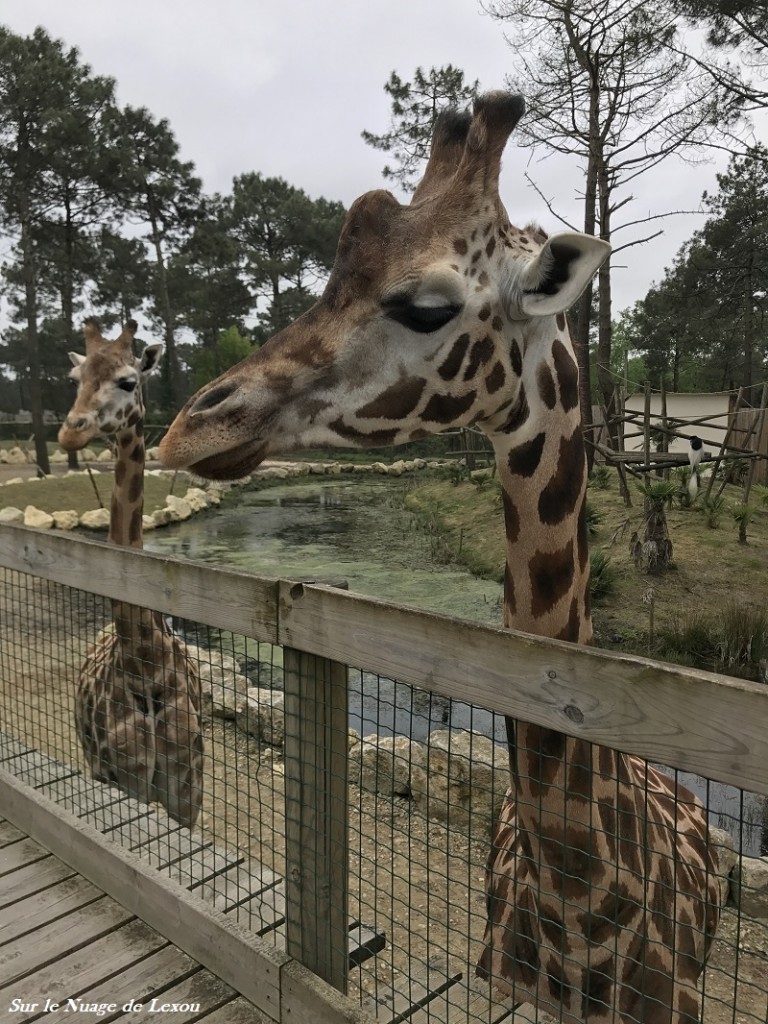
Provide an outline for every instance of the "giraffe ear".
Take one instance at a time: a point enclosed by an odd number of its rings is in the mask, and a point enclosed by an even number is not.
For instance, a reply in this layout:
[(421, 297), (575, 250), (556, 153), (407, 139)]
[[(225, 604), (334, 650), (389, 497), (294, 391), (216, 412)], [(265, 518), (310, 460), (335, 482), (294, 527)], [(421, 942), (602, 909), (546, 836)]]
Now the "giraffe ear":
[(516, 299), (520, 310), (527, 317), (552, 315), (564, 312), (574, 304), (604, 261), (608, 258), (611, 248), (609, 243), (593, 236), (575, 232), (564, 232), (553, 236), (546, 241), (538, 255), (525, 269), (517, 280), (518, 293)]
[(146, 346), (136, 361), (137, 368), (140, 374), (144, 377), (156, 370), (161, 360), (164, 350), (164, 345), (161, 343), (157, 343)]
[(68, 356), (74, 368), (78, 368), (84, 363), (86, 358), (84, 355), (72, 351), (68, 352)]

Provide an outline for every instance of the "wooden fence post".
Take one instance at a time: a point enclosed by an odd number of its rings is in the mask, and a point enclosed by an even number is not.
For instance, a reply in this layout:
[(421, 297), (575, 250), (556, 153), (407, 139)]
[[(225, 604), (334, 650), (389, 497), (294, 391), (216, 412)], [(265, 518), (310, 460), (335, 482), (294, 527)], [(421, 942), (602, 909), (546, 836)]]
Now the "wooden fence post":
[(285, 764), (286, 908), (286, 945), (287, 953), (342, 993), (346, 993), (349, 964), (348, 872), (348, 682), (346, 665), (288, 647), (284, 649), (285, 698), (284, 760)]

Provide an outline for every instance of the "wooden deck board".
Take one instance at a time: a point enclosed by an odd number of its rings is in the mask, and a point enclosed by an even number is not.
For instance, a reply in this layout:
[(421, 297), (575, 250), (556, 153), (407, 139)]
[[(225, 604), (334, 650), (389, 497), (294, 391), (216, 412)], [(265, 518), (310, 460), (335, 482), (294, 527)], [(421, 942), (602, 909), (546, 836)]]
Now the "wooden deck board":
[[(8, 1005), (13, 997), (45, 1002), (48, 997), (61, 1002), (69, 995), (87, 991), (101, 983), (109, 991), (109, 979), (118, 977), (124, 971), (157, 950), (168, 945), (167, 940), (137, 918), (133, 918), (102, 936), (94, 937), (93, 941), (46, 964), (35, 971), (0, 988), (0, 1001)], [(9, 1019), (19, 1021), (33, 1018), (35, 1014), (7, 1014)], [(107, 896), (103, 898), (117, 907)]]
[(50, 783), (80, 774), (78, 769), (54, 759), (33, 749), (17, 755), (5, 762), (4, 767), (12, 771), (16, 778), (35, 788), (44, 786)]
[(79, 875), (75, 875), (52, 886), (18, 901), (0, 911), (0, 946), (18, 939), (22, 936), (94, 901), (102, 895), (100, 890)]
[(53, 856), (49, 855), (43, 858), (0, 877), (0, 909), (14, 903), (61, 881), (66, 878), (74, 877), (76, 873), (67, 865)]
[[(79, 775), (63, 780), (57, 780), (39, 787), (39, 791), (70, 811), (78, 818), (84, 818), (99, 828), (102, 820), (98, 812), (106, 808), (114, 809), (116, 804), (129, 805), (138, 804), (116, 787)], [(112, 816), (104, 814), (104, 820), (112, 820)]]
[(0, 823), (0, 848), (12, 843), (14, 843), (21, 839), (25, 838), (25, 834), (19, 829), (11, 823), (4, 820)]
[(273, 1022), (259, 1013), (244, 997), (238, 996), (200, 1019), (200, 1024), (273, 1024)]
[[(218, 1009), (230, 1001), (236, 994), (227, 984), (205, 969), (201, 969), (154, 997), (154, 1003), (150, 1002), (139, 1012), (126, 1014), (120, 1017), (121, 1024), (132, 1022), (139, 1024), (147, 1024), (147, 1013), (158, 1014), (156, 1018), (166, 1024), (183, 1024), (188, 1021), (196, 1020), (202, 1012)], [(179, 1008), (174, 1010), (174, 1004)]]
[(0, 849), (0, 876), (16, 870), (26, 864), (35, 862), (47, 856), (48, 852), (32, 840), (27, 838)]
[[(30, 974), (56, 962), (63, 963), (70, 951), (87, 945), (98, 939), (104, 939), (115, 929), (131, 920), (133, 915), (105, 895), (94, 902), (23, 936), (6, 952), (0, 965), (0, 986), (7, 986)], [(96, 959), (102, 961), (101, 949)]]

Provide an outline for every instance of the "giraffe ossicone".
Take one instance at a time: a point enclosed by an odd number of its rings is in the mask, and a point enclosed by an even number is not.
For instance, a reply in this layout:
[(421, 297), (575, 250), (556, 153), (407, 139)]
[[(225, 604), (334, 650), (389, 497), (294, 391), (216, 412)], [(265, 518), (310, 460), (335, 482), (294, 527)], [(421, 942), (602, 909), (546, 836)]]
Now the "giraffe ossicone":
[[(75, 705), (76, 730), (91, 773), (98, 780), (116, 785), (142, 802), (160, 802), (179, 823), (191, 827), (198, 818), (202, 797), (203, 749), (200, 682), (197, 670), (180, 638), (172, 632), (160, 613), (115, 600), (112, 604), (113, 628), (105, 630), (88, 652), (79, 676)], [(59, 432), (59, 442), (67, 451), (79, 451), (96, 435), (108, 438), (115, 446), (114, 486), (111, 500), (109, 539), (112, 544), (141, 548), (145, 461), (143, 381), (158, 367), (164, 346), (148, 344), (137, 358), (133, 353), (137, 322), (129, 320), (115, 341), (106, 341), (96, 320), (89, 317), (84, 326), (86, 354), (70, 353), (71, 376), (78, 386), (75, 400)]]
[[(523, 110), (523, 100), (497, 91), (478, 98), (472, 113), (445, 112), (436, 122), (428, 166), (409, 206), (383, 191), (368, 192), (355, 202), (347, 215), (329, 282), (315, 306), (252, 355), (198, 392), (179, 413), (161, 444), (161, 461), (213, 478), (235, 478), (249, 472), (267, 456), (303, 448), (391, 446), (471, 423), (484, 431), (493, 444), (502, 491), (507, 559), (504, 593), (505, 626), (578, 643), (592, 643), (585, 501), (587, 478), (580, 414), (578, 371), (565, 315), (610, 252), (607, 242), (571, 231), (548, 238), (537, 226), (513, 227), (497, 192), (502, 151)], [(640, 759), (526, 722), (508, 720), (511, 783), (496, 829), (487, 868), (488, 917), (478, 973), (519, 1002), (530, 1001), (568, 1021), (694, 1024), (700, 1011), (697, 985), (720, 914), (715, 855), (707, 841), (706, 815), (698, 799)]]

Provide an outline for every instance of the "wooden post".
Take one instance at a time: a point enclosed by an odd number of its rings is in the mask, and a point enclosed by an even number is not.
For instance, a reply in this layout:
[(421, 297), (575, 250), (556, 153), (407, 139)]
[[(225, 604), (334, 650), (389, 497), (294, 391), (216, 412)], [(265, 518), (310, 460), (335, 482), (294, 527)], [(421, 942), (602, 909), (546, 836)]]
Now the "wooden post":
[[(763, 388), (760, 408), (756, 420), (755, 454), (759, 453), (759, 447), (764, 427), (766, 416), (766, 408), (768, 404), (768, 383)], [(748, 503), (755, 472), (757, 457), (750, 459), (744, 489), (743, 502), (744, 506)]]
[[(719, 451), (712, 468), (704, 498), (705, 503), (710, 496), (718, 470), (727, 446), (731, 437), (737, 414), (741, 406), (743, 397), (743, 387), (739, 387), (736, 400), (732, 413), (729, 414), (729, 419), (728, 426)], [(724, 486), (724, 482), (723, 485), (718, 493), (722, 493)]]
[[(659, 450), (667, 454), (669, 450), (668, 418), (667, 413), (667, 397), (664, 379), (662, 376), (660, 389), (661, 397), (661, 402), (662, 438)], [(663, 477), (667, 482), (670, 478), (670, 470), (668, 466), (660, 473), (656, 472)], [(669, 506), (671, 509), (671, 497), (669, 500)]]
[(646, 471), (650, 463), (650, 418), (651, 396), (650, 382), (647, 379), (644, 384), (644, 460)]
[(285, 725), (284, 748), (285, 771), (286, 899), (286, 944), (287, 953), (342, 993), (346, 993), (349, 967), (348, 938), (348, 696), (347, 665), (286, 647), (284, 651), (285, 696)]

